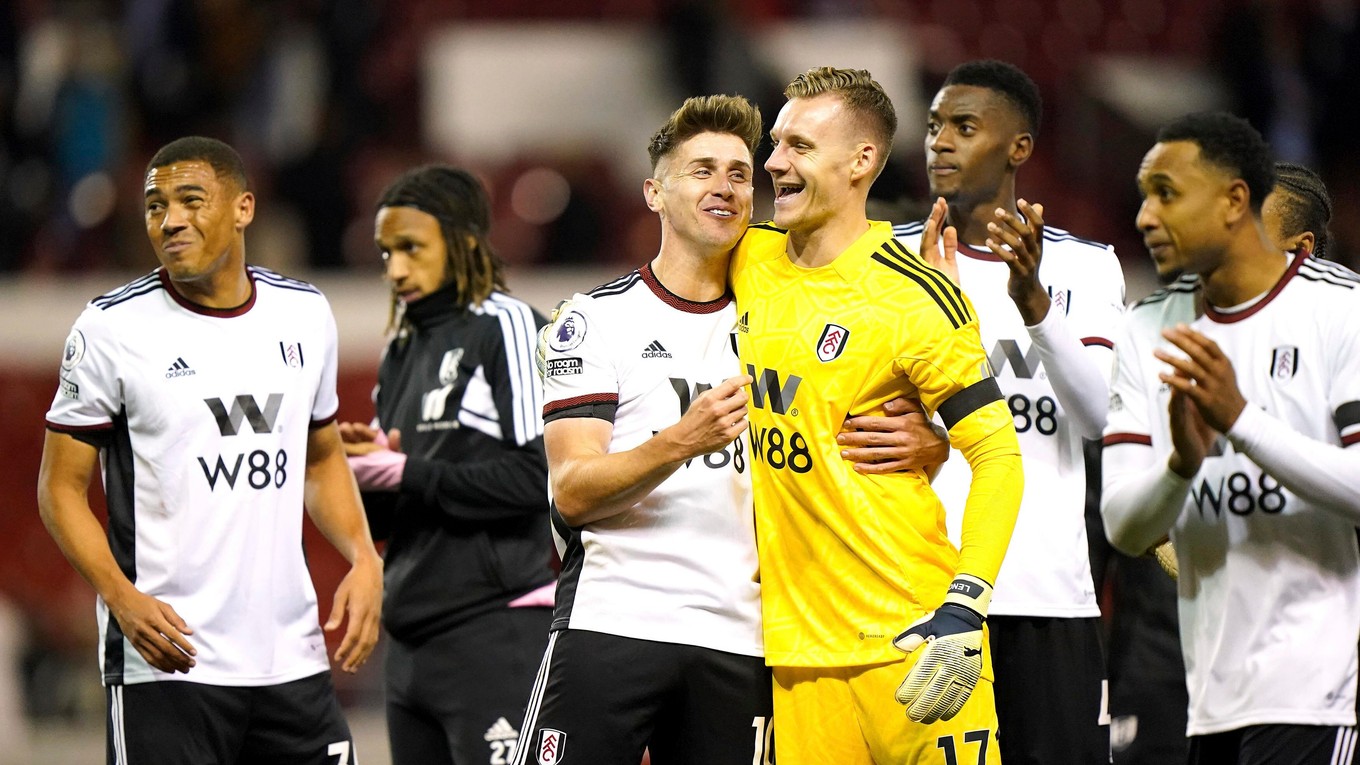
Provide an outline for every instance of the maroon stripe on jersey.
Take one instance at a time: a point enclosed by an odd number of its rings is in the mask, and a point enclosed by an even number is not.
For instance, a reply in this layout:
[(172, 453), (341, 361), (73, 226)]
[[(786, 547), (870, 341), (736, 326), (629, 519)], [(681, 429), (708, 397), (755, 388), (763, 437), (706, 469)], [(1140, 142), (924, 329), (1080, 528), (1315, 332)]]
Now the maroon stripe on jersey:
[(1360, 443), (1360, 431), (1340, 438), (1343, 447), (1348, 447), (1358, 443)]
[(316, 420), (311, 420), (309, 424), (309, 430), (314, 430), (325, 427), (329, 425), (336, 420), (336, 415), (334, 414), (328, 417)]
[(618, 393), (601, 393), (574, 397), (548, 403), (544, 407), (542, 416), (546, 417), (557, 412), (577, 407), (598, 404), (618, 404), (619, 398)]
[(1151, 446), (1151, 441), (1150, 436), (1141, 434), (1127, 433), (1114, 433), (1106, 436), (1102, 439), (1102, 445), (1106, 447), (1119, 444), (1137, 444)]
[(75, 426), (58, 423), (49, 420), (45, 420), (46, 428), (55, 432), (64, 433), (74, 433), (104, 431), (110, 430), (114, 427), (112, 422), (95, 425), (83, 426)]
[(1247, 318), (1258, 312), (1278, 295), (1289, 281), (1295, 276), (1302, 265), (1309, 258), (1301, 256), (1295, 256), (1293, 261), (1280, 279), (1263, 298), (1249, 308), (1239, 312), (1227, 313), (1220, 312), (1206, 302), (1205, 316), (1212, 321), (1225, 324), (1238, 322)]
[(649, 263), (642, 266), (639, 271), (644, 283), (656, 296), (670, 307), (683, 312), (695, 314), (711, 314), (722, 310), (733, 301), (730, 292), (715, 300), (704, 302), (696, 302), (685, 299), (671, 292), (658, 281)]
[(202, 315), (219, 318), (231, 318), (245, 314), (252, 308), (257, 296), (254, 274), (247, 271), (250, 284), (250, 295), (247, 301), (241, 305), (231, 308), (217, 308), (200, 305), (189, 300), (180, 294), (172, 284), (167, 272), (163, 268), (157, 271), (161, 282), (166, 291), (178, 305), (189, 311)]
[(1110, 340), (1105, 338), (1092, 336), (1094, 337), (1090, 337), (1082, 338), (1080, 342), (1085, 346), (1100, 346), (1112, 349), (1114, 348), (1114, 343)]

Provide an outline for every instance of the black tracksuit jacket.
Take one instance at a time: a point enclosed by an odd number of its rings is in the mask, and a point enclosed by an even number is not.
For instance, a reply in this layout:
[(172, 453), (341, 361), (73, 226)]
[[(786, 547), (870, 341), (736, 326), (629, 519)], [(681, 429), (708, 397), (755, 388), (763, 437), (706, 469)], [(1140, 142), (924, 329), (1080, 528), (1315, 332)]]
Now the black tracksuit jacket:
[(385, 431), (400, 429), (400, 450), (408, 455), (399, 492), (365, 492), (365, 504), (376, 538), (386, 538), (383, 625), (392, 637), (414, 645), (485, 612), (505, 607), (510, 600), (553, 580), (546, 463), (541, 432), (541, 396), (531, 386), (541, 387), (534, 370), (532, 337), (547, 320), (522, 302), (498, 293), (475, 311), (454, 305), (448, 286), (407, 307), (409, 330), (393, 340), (384, 352), (374, 395), (378, 425)]

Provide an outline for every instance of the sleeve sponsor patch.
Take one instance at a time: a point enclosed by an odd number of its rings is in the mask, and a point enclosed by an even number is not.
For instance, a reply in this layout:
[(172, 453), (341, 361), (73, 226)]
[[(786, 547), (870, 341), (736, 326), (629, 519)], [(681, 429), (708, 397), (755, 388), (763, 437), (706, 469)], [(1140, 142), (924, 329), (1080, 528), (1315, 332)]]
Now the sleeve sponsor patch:
[(67, 398), (75, 400), (79, 400), (79, 386), (75, 383), (62, 377), (60, 381), (59, 387), (61, 395)]
[(549, 347), (553, 350), (559, 352), (569, 351), (579, 346), (586, 336), (587, 324), (584, 315), (574, 310), (570, 310), (558, 318), (549, 338)]
[(79, 330), (72, 330), (66, 341), (61, 364), (62, 369), (69, 372), (77, 366), (83, 358), (86, 347), (85, 339)]
[(563, 358), (548, 359), (546, 375), (548, 377), (582, 374), (583, 369), (582, 359), (578, 357), (563, 357)]

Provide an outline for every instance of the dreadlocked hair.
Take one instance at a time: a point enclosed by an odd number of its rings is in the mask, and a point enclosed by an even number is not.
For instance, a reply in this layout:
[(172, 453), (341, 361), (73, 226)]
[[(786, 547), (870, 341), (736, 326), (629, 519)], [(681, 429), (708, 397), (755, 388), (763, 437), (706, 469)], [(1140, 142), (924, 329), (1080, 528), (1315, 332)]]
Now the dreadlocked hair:
[(1278, 161), (1275, 165), (1276, 183), (1274, 191), (1285, 196), (1287, 203), (1280, 208), (1282, 232), (1287, 238), (1308, 231), (1312, 232), (1315, 238), (1313, 256), (1325, 258), (1326, 247), (1330, 238), (1328, 227), (1332, 214), (1332, 200), (1321, 177), (1311, 169), (1301, 165)]
[[(412, 207), (438, 219), (447, 252), (446, 284), (455, 285), (454, 298), (459, 305), (470, 306), (482, 303), (495, 291), (508, 292), (504, 275), (504, 265), (489, 242), (491, 218), (489, 197), (480, 181), (468, 171), (445, 165), (432, 164), (407, 171), (390, 184), (379, 197), (377, 209), (392, 207)], [(389, 314), (389, 331), (402, 324), (399, 299), (393, 294)]]

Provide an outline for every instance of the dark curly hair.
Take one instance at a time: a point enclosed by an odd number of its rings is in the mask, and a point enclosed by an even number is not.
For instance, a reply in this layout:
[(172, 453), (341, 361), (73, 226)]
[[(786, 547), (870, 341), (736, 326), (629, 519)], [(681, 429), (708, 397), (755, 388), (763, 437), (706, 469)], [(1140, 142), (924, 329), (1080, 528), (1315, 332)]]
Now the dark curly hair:
[(986, 59), (962, 63), (949, 72), (942, 86), (959, 85), (982, 87), (996, 92), (1003, 96), (1024, 120), (1027, 131), (1037, 138), (1042, 120), (1042, 100), (1038, 87), (1030, 77), (1017, 67), (1004, 61)]
[(1162, 127), (1157, 136), (1158, 143), (1189, 141), (1198, 144), (1203, 159), (1245, 182), (1249, 190), (1251, 209), (1259, 216), (1263, 201), (1273, 188), (1276, 180), (1274, 161), (1270, 147), (1256, 129), (1244, 119), (1223, 111), (1195, 113), (1183, 116)]

